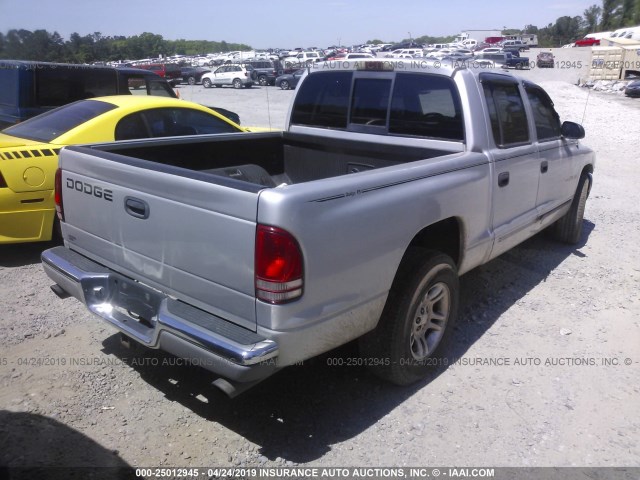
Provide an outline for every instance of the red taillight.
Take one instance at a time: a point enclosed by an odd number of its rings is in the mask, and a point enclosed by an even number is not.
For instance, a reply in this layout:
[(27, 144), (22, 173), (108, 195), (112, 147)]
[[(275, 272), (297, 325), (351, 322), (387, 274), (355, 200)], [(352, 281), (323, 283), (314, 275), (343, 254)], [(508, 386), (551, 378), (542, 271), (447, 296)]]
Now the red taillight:
[(62, 169), (58, 168), (55, 175), (55, 193), (54, 197), (56, 206), (57, 215), (60, 221), (64, 221), (64, 213), (62, 193)]
[(301, 251), (297, 242), (291, 234), (277, 227), (258, 225), (256, 235), (255, 260), (255, 278), (256, 298), (274, 304), (286, 303), (301, 296), (303, 287), (303, 259)]

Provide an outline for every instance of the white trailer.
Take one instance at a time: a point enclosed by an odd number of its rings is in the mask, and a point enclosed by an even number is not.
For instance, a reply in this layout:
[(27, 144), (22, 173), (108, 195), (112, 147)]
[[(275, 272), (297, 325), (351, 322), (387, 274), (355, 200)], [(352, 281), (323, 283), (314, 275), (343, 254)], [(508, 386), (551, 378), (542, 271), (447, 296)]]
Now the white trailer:
[(510, 35), (506, 35), (505, 38), (507, 40), (516, 40), (521, 42), (529, 47), (534, 47), (534, 48), (538, 46), (538, 39), (536, 34), (522, 33), (524, 34)]
[(478, 43), (484, 42), (487, 37), (498, 37), (502, 36), (502, 31), (499, 29), (486, 29), (484, 30), (465, 30), (460, 33), (455, 39), (455, 43), (463, 43), (468, 40), (474, 40)]

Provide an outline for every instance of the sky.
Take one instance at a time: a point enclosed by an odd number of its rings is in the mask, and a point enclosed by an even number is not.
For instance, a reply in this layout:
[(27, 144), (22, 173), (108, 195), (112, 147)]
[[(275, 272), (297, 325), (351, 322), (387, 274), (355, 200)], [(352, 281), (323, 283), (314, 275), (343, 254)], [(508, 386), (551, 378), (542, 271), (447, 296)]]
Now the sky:
[(376, 39), (390, 42), (425, 35), (438, 36), (455, 35), (464, 30), (522, 28), (528, 24), (544, 27), (561, 16), (581, 15), (586, 8), (600, 0), (538, 0), (535, 4), (521, 0), (428, 1), (424, 0), (403, 0), (396, 2), (389, 0), (329, 0), (325, 3), (315, 0), (245, 0), (239, 1), (193, 0), (0, 0), (0, 33), (14, 28), (31, 30), (42, 29), (52, 32), (56, 31), (66, 39), (74, 32), (84, 35), (99, 32), (104, 36), (130, 36), (148, 32), (161, 35), (168, 40), (181, 39), (223, 41), (247, 44), (255, 48), (325, 47), (336, 44), (353, 45)]

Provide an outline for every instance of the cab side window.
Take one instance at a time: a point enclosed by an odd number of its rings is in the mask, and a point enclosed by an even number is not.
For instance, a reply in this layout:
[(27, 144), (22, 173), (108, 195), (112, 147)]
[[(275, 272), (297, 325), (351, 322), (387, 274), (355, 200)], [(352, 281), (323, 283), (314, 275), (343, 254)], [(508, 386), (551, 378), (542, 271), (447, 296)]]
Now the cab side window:
[(523, 101), (517, 83), (505, 81), (490, 81), (484, 80), (482, 84), (489, 114), (495, 144), (500, 148), (506, 148), (529, 143), (530, 141), (528, 121)]
[(525, 87), (533, 115), (538, 141), (546, 141), (558, 139), (561, 135), (561, 125), (559, 116), (553, 107), (553, 103), (547, 94), (539, 88), (532, 86)]

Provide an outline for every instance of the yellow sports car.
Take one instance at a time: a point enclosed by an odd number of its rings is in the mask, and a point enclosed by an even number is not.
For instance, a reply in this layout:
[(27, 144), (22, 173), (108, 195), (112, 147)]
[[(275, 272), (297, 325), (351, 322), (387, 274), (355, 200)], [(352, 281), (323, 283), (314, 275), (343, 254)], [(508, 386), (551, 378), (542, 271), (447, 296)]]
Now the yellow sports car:
[(8, 128), (0, 132), (0, 244), (7, 243), (46, 241), (51, 239), (55, 228), (54, 180), (60, 149), (67, 145), (170, 136), (243, 132), (249, 131), (211, 109), (198, 104), (177, 99), (153, 96), (137, 96), (123, 95), (82, 100), (53, 110)]

